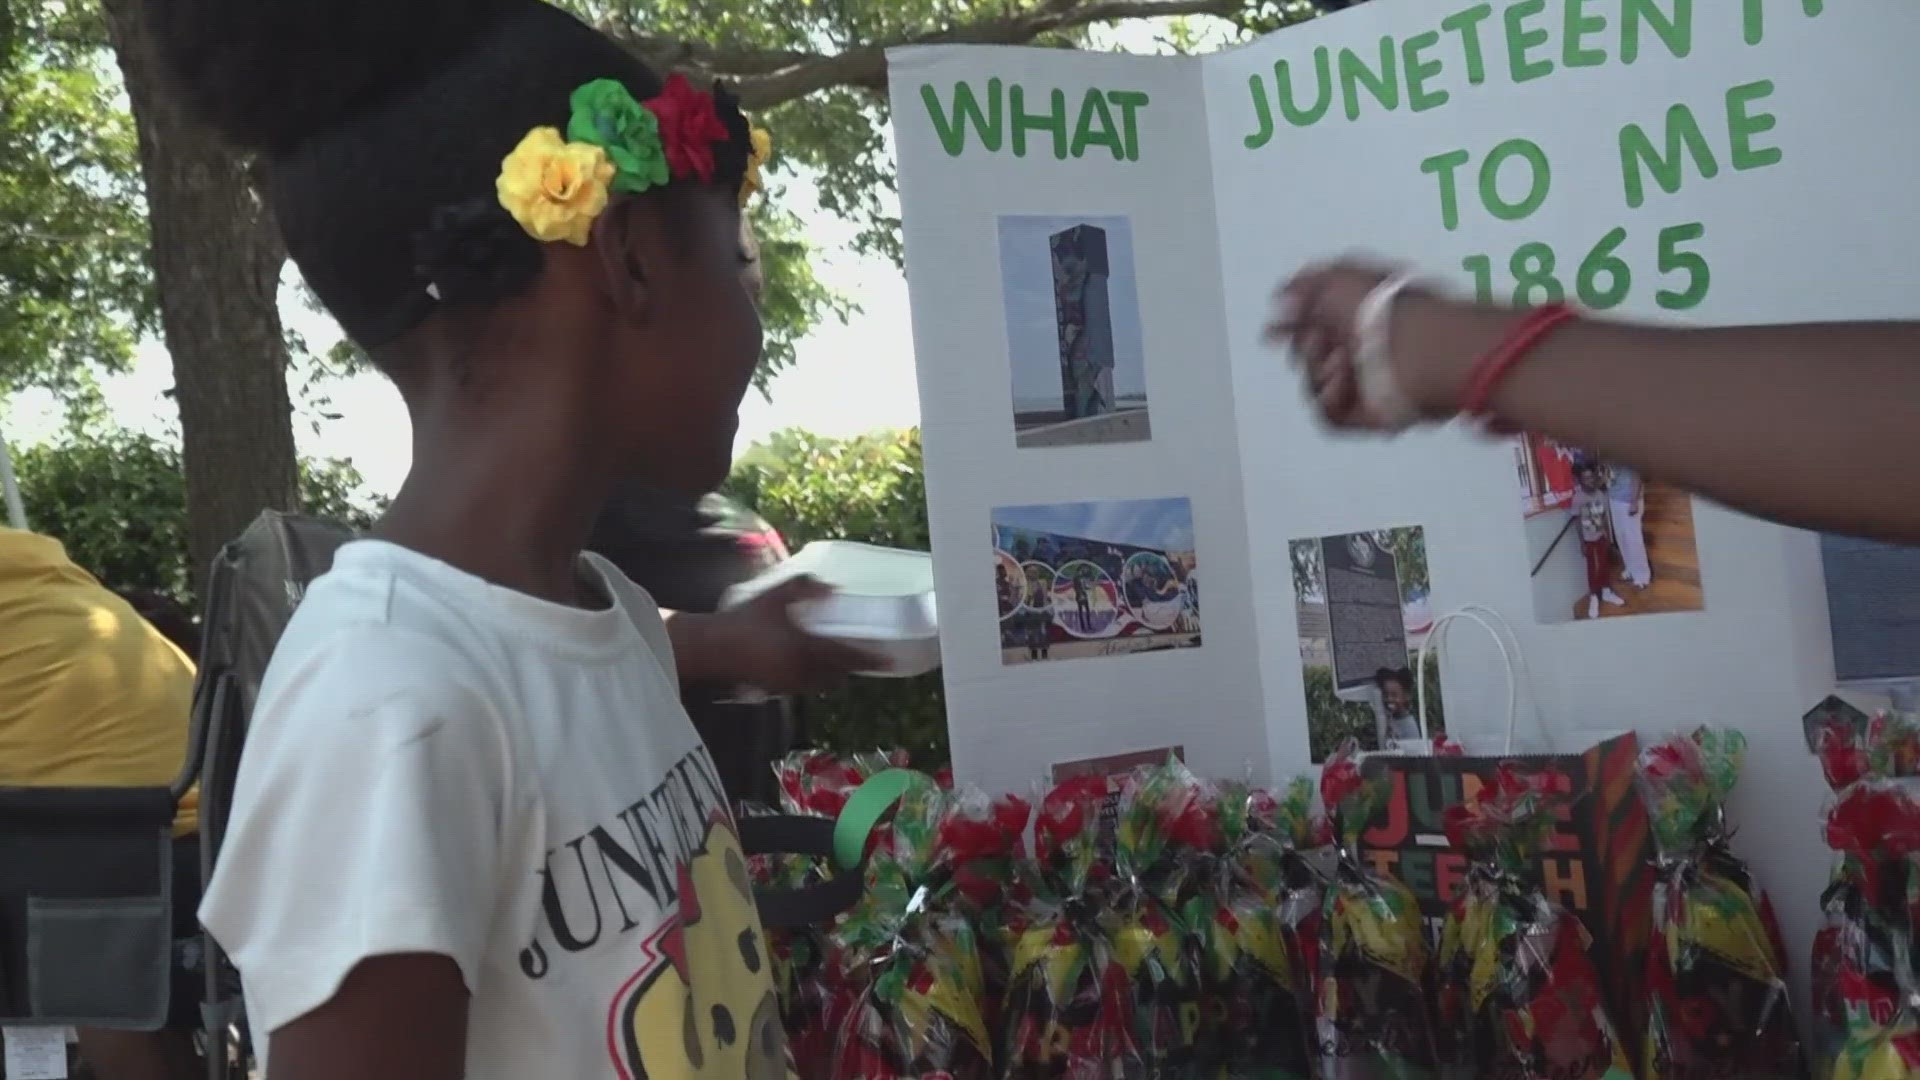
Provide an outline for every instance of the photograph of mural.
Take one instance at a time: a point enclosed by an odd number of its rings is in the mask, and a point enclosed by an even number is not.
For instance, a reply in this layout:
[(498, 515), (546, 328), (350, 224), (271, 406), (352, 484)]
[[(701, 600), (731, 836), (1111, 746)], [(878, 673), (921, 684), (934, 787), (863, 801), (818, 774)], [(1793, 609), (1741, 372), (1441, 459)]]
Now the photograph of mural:
[(1184, 498), (1055, 504), (995, 509), (992, 524), (1002, 658), (1007, 665), (1197, 647), (1202, 641), (1191, 504)]
[[(1434, 620), (1424, 529), (1416, 526), (1291, 541), (1289, 547), (1312, 762), (1318, 764), (1350, 737), (1365, 751), (1388, 749), (1397, 742), (1420, 741), (1415, 673), (1419, 651)], [(1446, 733), (1437, 664), (1429, 662), (1426, 678), (1428, 736)]]
[(1000, 257), (1010, 359), (1012, 406), (1017, 445), (1024, 448), (1103, 444), (1146, 440), (1151, 438), (1140, 319), (1129, 221), (1120, 217), (1054, 217), (1014, 215), (999, 220)]
[(1536, 619), (1543, 624), (1704, 610), (1704, 603), (1691, 497), (1681, 490), (1540, 436), (1528, 434), (1515, 439), (1514, 449)]

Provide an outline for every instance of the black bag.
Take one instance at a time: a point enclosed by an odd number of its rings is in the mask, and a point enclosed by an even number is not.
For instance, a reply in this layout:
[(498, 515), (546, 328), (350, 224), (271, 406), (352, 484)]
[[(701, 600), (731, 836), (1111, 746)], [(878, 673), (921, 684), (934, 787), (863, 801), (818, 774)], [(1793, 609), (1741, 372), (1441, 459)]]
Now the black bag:
[(165, 1025), (170, 1003), (172, 935), (172, 826), (177, 798), (169, 788), (43, 788), (0, 788), (0, 1022), (25, 1026), (58, 1025), (155, 1030)]
[[(252, 713), (268, 662), (307, 586), (330, 568), (336, 550), (355, 536), (347, 526), (298, 514), (264, 511), (241, 536), (223, 547), (209, 574), (202, 630), (202, 652), (193, 702), (192, 738), (188, 765), (200, 782), (201, 875), (203, 886), (209, 883), (230, 813), (233, 789)], [(225, 1064), (230, 1038), (245, 1046), (246, 1037), (238, 974), (210, 935), (204, 935), (207, 998), (204, 1006), (209, 1058)]]

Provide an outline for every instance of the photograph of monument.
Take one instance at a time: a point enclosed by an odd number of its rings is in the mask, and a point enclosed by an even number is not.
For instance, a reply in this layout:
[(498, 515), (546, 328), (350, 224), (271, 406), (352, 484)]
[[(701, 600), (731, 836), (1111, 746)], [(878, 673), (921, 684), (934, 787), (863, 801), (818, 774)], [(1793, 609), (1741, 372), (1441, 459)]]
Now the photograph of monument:
[(1028, 448), (1144, 441), (1151, 438), (1139, 315), (1129, 222), (1117, 217), (1062, 218), (1019, 215), (1000, 219), (1000, 249), (1011, 361), (1012, 404), (1017, 446)]

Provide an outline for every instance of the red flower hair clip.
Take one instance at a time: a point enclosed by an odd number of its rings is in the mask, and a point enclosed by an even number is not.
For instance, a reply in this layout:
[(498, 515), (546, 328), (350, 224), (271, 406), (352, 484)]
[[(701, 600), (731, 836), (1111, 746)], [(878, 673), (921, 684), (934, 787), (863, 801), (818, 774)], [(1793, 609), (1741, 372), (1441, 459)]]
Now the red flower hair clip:
[(660, 94), (643, 103), (656, 116), (668, 166), (674, 179), (693, 175), (704, 181), (711, 181), (714, 170), (713, 146), (728, 139), (728, 133), (717, 113), (713, 96), (709, 93), (696, 89), (684, 75), (676, 73), (667, 78)]

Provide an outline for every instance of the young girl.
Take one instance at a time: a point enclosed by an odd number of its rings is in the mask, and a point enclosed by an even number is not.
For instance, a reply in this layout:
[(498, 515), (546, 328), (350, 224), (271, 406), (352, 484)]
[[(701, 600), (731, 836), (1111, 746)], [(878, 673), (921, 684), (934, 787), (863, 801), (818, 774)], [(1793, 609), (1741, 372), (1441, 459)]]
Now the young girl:
[(743, 284), (739, 215), (766, 147), (726, 96), (656, 75), (590, 27), (538, 0), (346, 0), (325, 4), (216, 0), (154, 0), (155, 32), (191, 106), (258, 160), (286, 249), (331, 313), (401, 389), (413, 423), (413, 470), (372, 538), (347, 545), (308, 593), (279, 646), (258, 697), (229, 827), (201, 918), (242, 970), (250, 1020), (272, 1079), (780, 1076), (785, 1056), (766, 952), (721, 784), (678, 699), (670, 638), (654, 602), (602, 559), (580, 556), (594, 519), (619, 481), (700, 495), (725, 477), (739, 404), (761, 350), (760, 324)]
[(1583, 458), (1573, 467), (1577, 485), (1570, 508), (1577, 527), (1586, 571), (1587, 591), (1587, 619), (1600, 618), (1602, 603), (1618, 607), (1625, 602), (1611, 586), (1613, 546), (1609, 529), (1609, 496), (1600, 466), (1591, 460)]

